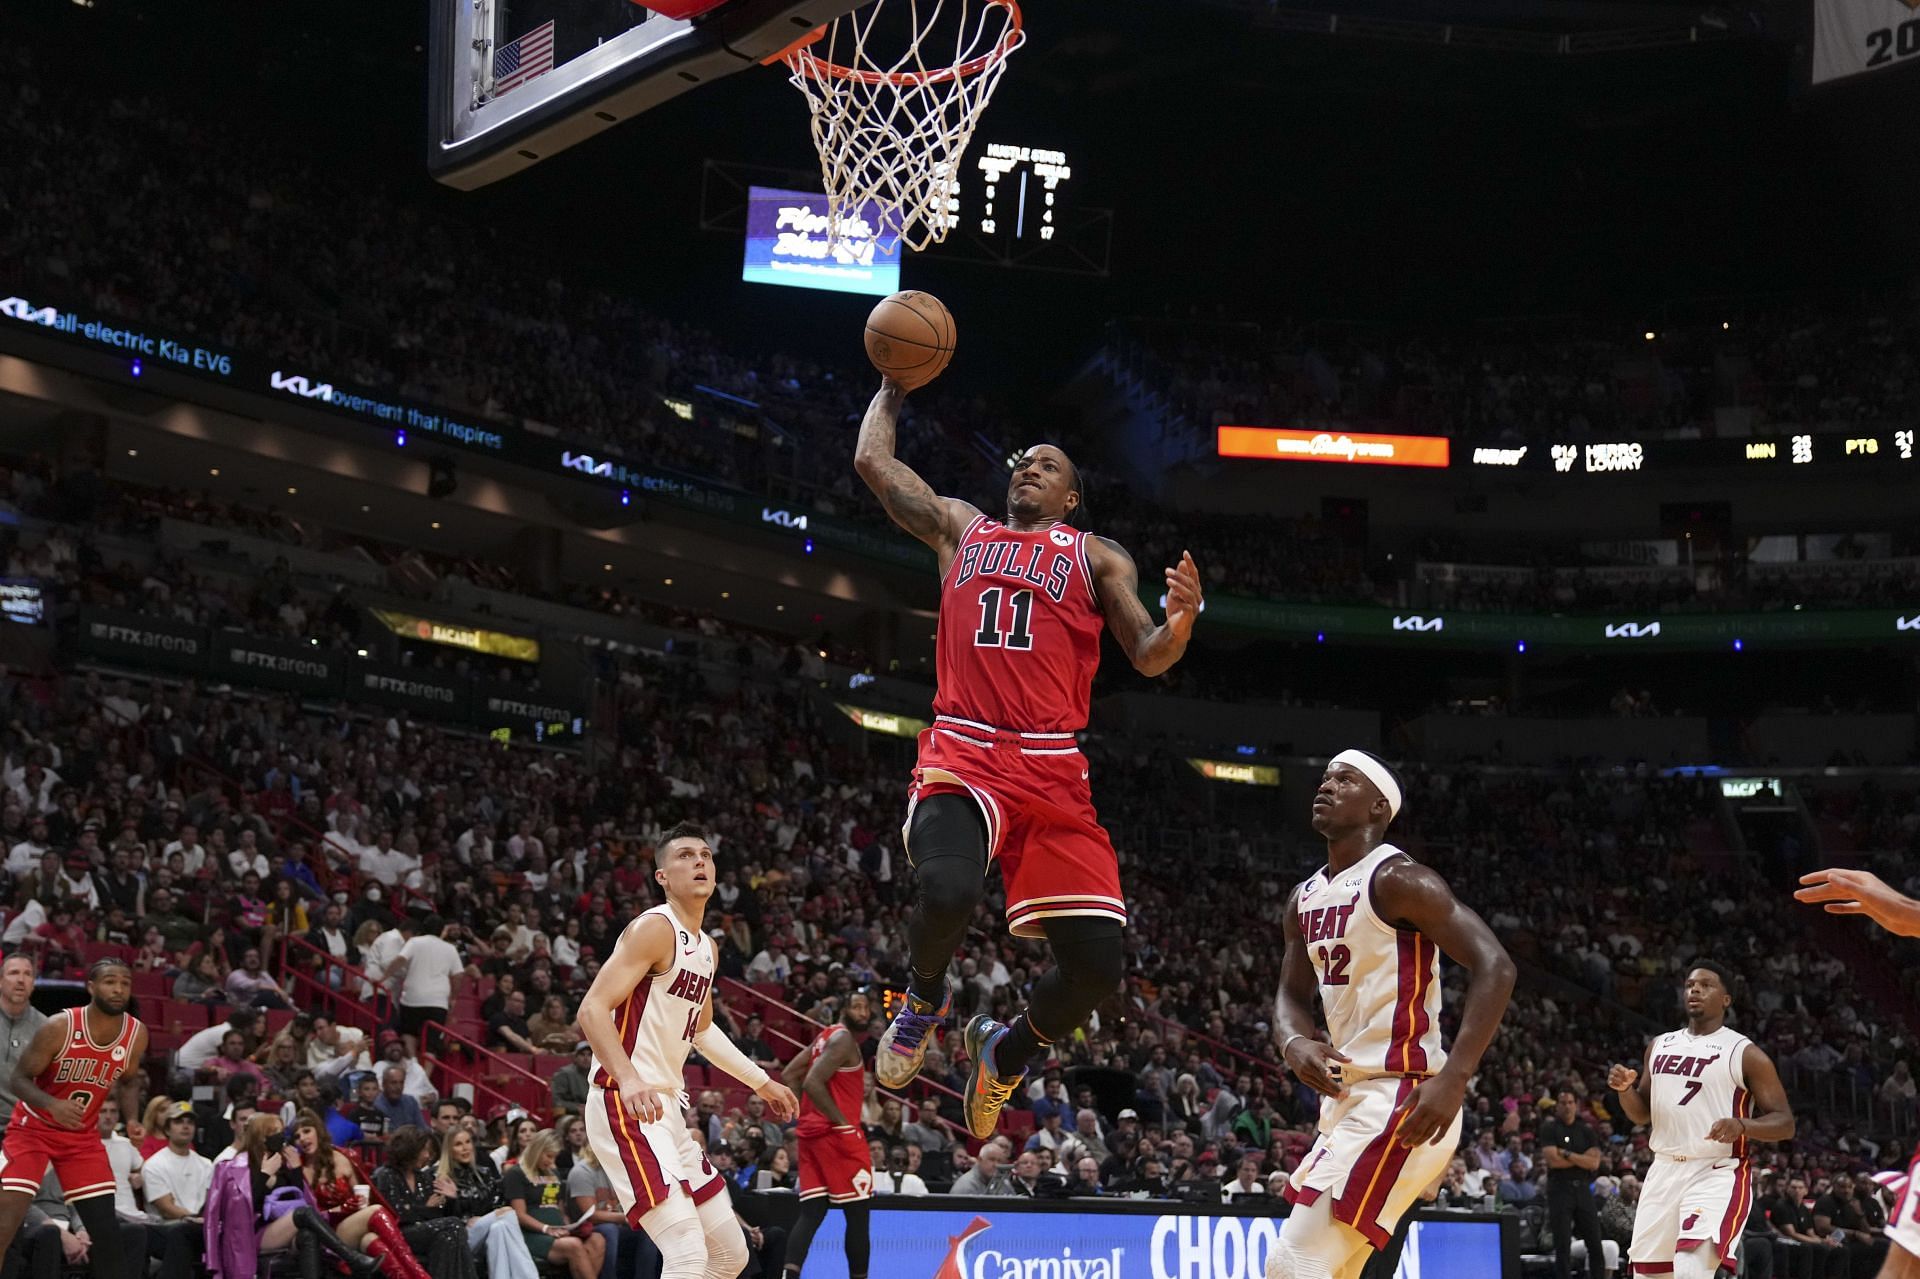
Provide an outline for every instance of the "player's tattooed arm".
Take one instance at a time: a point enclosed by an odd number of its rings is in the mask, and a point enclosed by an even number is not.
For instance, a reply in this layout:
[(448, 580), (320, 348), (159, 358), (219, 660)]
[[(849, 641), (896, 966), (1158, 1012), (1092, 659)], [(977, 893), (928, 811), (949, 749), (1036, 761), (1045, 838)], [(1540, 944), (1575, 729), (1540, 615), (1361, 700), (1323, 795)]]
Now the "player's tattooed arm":
[(1138, 672), (1151, 678), (1167, 671), (1183, 656), (1203, 601), (1198, 570), (1190, 554), (1183, 552), (1179, 565), (1165, 570), (1166, 622), (1156, 627), (1139, 597), (1138, 569), (1131, 555), (1117, 542), (1093, 535), (1087, 539), (1090, 566), (1108, 629)]
[(77, 1096), (57, 1101), (34, 1081), (51, 1065), (63, 1046), (70, 1024), (66, 1016), (55, 1016), (43, 1023), (17, 1061), (9, 1083), (16, 1097), (64, 1128), (78, 1130), (86, 1107), (85, 1101)]
[(1338, 1098), (1346, 1092), (1335, 1064), (1352, 1060), (1317, 1037), (1313, 1009), (1318, 984), (1297, 919), (1296, 906), (1299, 890), (1297, 886), (1288, 902), (1283, 918), (1284, 955), (1281, 979), (1275, 1002), (1274, 1033), (1275, 1045), (1283, 1061), (1301, 1083), (1326, 1096)]
[(856, 446), (855, 467), (858, 474), (879, 499), (895, 524), (936, 550), (943, 575), (962, 535), (980, 512), (968, 503), (937, 495), (924, 479), (896, 456), (896, 428), (900, 406), (907, 392), (899, 383), (885, 377), (861, 423)]
[(1757, 1141), (1780, 1142), (1791, 1140), (1795, 1134), (1796, 1122), (1789, 1100), (1772, 1061), (1762, 1049), (1749, 1042), (1743, 1051), (1742, 1070), (1756, 1107), (1756, 1115), (1742, 1118), (1723, 1118), (1715, 1122), (1708, 1134), (1712, 1140), (1731, 1142), (1744, 1138)]
[(1395, 860), (1380, 868), (1373, 882), (1374, 900), (1382, 916), (1390, 923), (1422, 933), (1470, 974), (1460, 1025), (1444, 1068), (1417, 1086), (1405, 1104), (1408, 1114), (1401, 1128), (1400, 1144), (1407, 1147), (1442, 1138), (1459, 1112), (1468, 1080), (1473, 1076), (1503, 1017), (1516, 979), (1516, 966), (1484, 920), (1455, 897), (1445, 880), (1432, 869), (1409, 860)]

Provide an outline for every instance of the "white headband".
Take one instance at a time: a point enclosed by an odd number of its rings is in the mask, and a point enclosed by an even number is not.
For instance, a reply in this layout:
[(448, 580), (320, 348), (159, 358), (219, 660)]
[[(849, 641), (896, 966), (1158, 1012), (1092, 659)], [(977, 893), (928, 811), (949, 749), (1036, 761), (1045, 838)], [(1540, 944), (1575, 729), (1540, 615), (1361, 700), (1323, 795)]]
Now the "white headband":
[(1356, 749), (1346, 749), (1334, 756), (1329, 762), (1329, 767), (1335, 764), (1346, 764), (1356, 769), (1376, 786), (1389, 805), (1389, 821), (1393, 820), (1400, 810), (1403, 800), (1401, 789), (1385, 765), (1371, 755)]

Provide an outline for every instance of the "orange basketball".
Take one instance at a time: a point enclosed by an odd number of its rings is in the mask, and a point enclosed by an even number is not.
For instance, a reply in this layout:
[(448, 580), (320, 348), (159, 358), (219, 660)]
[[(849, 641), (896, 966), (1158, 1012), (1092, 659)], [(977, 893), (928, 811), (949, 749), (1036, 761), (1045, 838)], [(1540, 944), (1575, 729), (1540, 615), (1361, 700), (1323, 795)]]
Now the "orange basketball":
[(927, 292), (904, 291), (889, 296), (876, 305), (866, 321), (865, 342), (867, 354), (874, 367), (911, 390), (933, 380), (948, 366), (956, 345), (956, 327), (952, 316), (940, 300)]

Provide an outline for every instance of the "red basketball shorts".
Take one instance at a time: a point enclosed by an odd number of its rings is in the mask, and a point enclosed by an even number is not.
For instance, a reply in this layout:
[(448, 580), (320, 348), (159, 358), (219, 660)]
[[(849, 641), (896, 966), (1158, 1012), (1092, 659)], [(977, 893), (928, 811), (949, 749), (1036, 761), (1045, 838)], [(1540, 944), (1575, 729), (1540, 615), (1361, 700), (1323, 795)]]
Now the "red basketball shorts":
[(68, 1201), (113, 1194), (115, 1190), (114, 1176), (101, 1138), (92, 1124), (80, 1131), (63, 1129), (40, 1120), (22, 1124), (22, 1107), (16, 1104), (15, 1118), (8, 1126), (0, 1146), (0, 1191), (34, 1194), (40, 1189), (50, 1164), (57, 1176), (64, 1198)]
[(798, 1197), (803, 1200), (826, 1196), (833, 1204), (871, 1198), (873, 1185), (870, 1150), (864, 1134), (857, 1128), (831, 1130), (813, 1135), (800, 1135), (798, 1142)]
[[(998, 860), (1004, 881), (1008, 927), (1015, 936), (1043, 938), (1045, 919), (1064, 916), (1099, 916), (1127, 923), (1116, 854), (1092, 804), (1087, 762), (1069, 734), (1028, 734), (988, 728), (966, 720), (942, 717), (921, 735), (905, 830), (910, 828), (914, 805), (937, 793), (967, 795), (977, 803), (986, 824), (989, 860)], [(911, 842), (902, 834), (911, 861)]]

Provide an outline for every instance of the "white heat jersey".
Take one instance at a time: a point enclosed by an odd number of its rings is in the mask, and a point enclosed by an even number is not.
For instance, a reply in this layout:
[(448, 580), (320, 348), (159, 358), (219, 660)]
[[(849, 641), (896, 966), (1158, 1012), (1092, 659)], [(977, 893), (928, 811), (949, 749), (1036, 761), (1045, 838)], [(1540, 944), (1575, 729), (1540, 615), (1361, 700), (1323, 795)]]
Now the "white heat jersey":
[(1707, 1134), (1713, 1123), (1722, 1118), (1752, 1116), (1753, 1107), (1744, 1076), (1743, 1057), (1748, 1038), (1724, 1024), (1717, 1032), (1697, 1037), (1685, 1030), (1671, 1031), (1653, 1040), (1647, 1062), (1651, 1083), (1651, 1148), (1656, 1155), (1701, 1159), (1747, 1158), (1749, 1144), (1744, 1139), (1731, 1143), (1710, 1140)]
[[(619, 1037), (643, 1083), (677, 1093), (684, 1087), (683, 1072), (702, 1009), (713, 983), (717, 967), (717, 950), (711, 938), (698, 929), (688, 929), (664, 903), (638, 915), (627, 927), (635, 930), (648, 915), (662, 915), (675, 930), (674, 960), (670, 967), (641, 981), (614, 1014)], [(615, 1078), (596, 1057), (592, 1078), (593, 1086), (610, 1089), (617, 1086)]]
[(1811, 82), (1816, 85), (1848, 76), (1910, 63), (1920, 51), (1920, 39), (1914, 38), (1915, 9), (1904, 0), (1815, 0)]
[(1326, 866), (1300, 886), (1295, 905), (1297, 921), (1319, 982), (1319, 992), (1332, 1044), (1352, 1060), (1340, 1068), (1349, 1080), (1385, 1075), (1422, 1076), (1437, 1073), (1447, 1060), (1438, 1029), (1441, 1000), (1438, 947), (1422, 933), (1389, 925), (1374, 909), (1371, 890), (1374, 875), (1384, 863), (1408, 856), (1392, 844), (1382, 844), (1353, 867), (1331, 877)]

